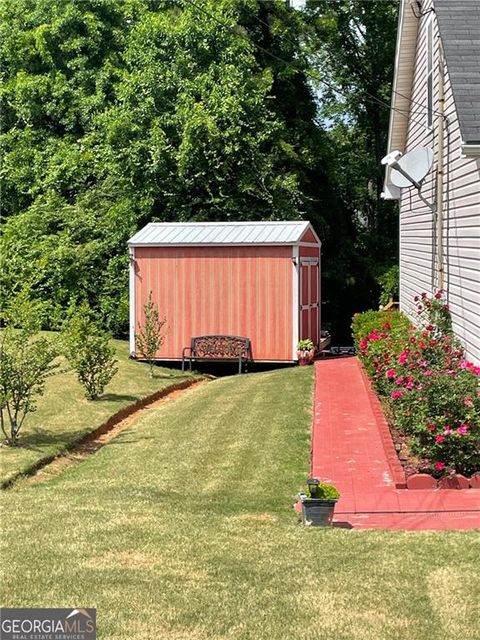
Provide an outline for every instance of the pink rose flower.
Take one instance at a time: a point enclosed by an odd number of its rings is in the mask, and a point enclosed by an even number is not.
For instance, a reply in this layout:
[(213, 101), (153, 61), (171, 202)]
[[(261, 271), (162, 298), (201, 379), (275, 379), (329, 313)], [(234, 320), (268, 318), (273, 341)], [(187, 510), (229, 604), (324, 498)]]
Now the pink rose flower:
[(435, 440), (436, 444), (440, 444), (444, 442), (445, 438), (443, 435), (437, 435), (435, 438)]
[(470, 397), (465, 397), (463, 400), (463, 404), (468, 407), (473, 407), (473, 402)]
[(468, 432), (468, 426), (465, 424), (461, 424), (457, 429), (457, 433), (461, 435), (466, 435)]
[(410, 381), (404, 386), (409, 390), (414, 388), (414, 383), (411, 381)]
[(394, 378), (396, 375), (396, 370), (394, 369), (388, 369), (386, 372), (387, 379), (388, 378)]
[(398, 387), (398, 385), (402, 385), (404, 381), (405, 380), (401, 377), (400, 377), (395, 380), (395, 383)]
[(445, 463), (441, 462), (436, 462), (434, 465), (435, 470), (438, 471), (443, 471), (445, 468)]
[(423, 373), (423, 375), (427, 377), (431, 377), (433, 374), (433, 372), (432, 371), (427, 369)]
[(401, 397), (404, 395), (404, 391), (400, 390), (396, 390), (398, 391), (393, 391), (390, 395), (390, 396), (392, 399), (396, 399)]

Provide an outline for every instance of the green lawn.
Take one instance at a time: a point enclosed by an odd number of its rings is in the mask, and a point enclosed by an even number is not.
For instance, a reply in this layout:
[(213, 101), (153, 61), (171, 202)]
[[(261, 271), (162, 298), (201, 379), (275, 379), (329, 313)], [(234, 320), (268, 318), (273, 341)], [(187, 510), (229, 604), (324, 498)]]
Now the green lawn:
[(246, 640), (400, 640), (477, 640), (480, 636), (478, 600), (479, 536), (477, 532), (392, 532), (305, 528), (299, 525), (290, 505), (308, 470), (312, 377), (311, 367), (224, 378), (190, 390), (144, 417), (93, 456), (45, 484), (18, 487), (2, 494), (2, 601), (5, 606), (97, 607), (99, 637), (111, 640), (222, 640), (230, 638)]
[[(38, 410), (27, 416), (21, 432), (21, 446), (13, 448), (5, 446), (0, 447), (0, 483), (19, 473), (23, 473), (40, 459), (54, 455), (64, 450), (68, 445), (99, 426), (115, 413), (126, 406), (159, 390), (180, 381), (182, 375), (179, 371), (162, 368), (155, 368), (155, 377), (150, 379), (148, 366), (128, 359), (129, 351), (127, 342), (116, 340), (112, 342), (115, 347), (119, 370), (105, 390), (103, 396), (95, 401), (89, 401), (84, 396), (83, 390), (72, 371), (56, 374), (47, 380), (45, 395), (38, 400)], [(65, 372), (67, 368), (66, 362), (62, 359), (60, 369)]]

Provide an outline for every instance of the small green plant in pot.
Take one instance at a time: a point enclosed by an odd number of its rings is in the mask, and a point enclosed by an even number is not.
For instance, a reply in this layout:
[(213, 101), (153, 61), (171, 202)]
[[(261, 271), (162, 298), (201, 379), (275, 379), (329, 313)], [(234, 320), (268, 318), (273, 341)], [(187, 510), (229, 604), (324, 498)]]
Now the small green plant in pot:
[(322, 483), (316, 478), (309, 478), (305, 487), (299, 494), (299, 498), (302, 506), (302, 520), (303, 524), (311, 526), (329, 526), (332, 522), (335, 506), (340, 496), (339, 492), (333, 485), (326, 483)]
[(308, 338), (309, 339), (303, 339), (298, 342), (297, 349), (298, 362), (300, 366), (304, 366), (310, 364), (313, 360), (315, 353), (315, 348), (312, 340)]

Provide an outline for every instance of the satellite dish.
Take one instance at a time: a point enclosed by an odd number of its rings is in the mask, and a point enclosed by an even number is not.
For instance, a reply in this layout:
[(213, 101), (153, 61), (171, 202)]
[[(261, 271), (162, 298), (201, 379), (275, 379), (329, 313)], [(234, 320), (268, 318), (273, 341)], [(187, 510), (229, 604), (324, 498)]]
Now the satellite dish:
[(393, 184), (400, 188), (409, 188), (413, 186), (419, 187), (433, 165), (434, 153), (432, 149), (427, 147), (419, 147), (396, 159), (391, 162), (386, 162), (391, 168), (390, 179)]

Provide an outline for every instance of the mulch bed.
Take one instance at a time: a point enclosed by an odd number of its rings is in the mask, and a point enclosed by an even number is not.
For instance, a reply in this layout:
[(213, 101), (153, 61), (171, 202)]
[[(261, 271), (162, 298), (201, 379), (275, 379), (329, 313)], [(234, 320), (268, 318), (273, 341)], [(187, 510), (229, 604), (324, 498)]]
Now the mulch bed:
[(431, 474), (431, 470), (427, 460), (419, 458), (412, 453), (410, 447), (409, 437), (401, 433), (392, 423), (384, 407), (384, 409), (396, 451), (400, 462), (402, 466), (406, 477), (419, 473), (427, 473)]

